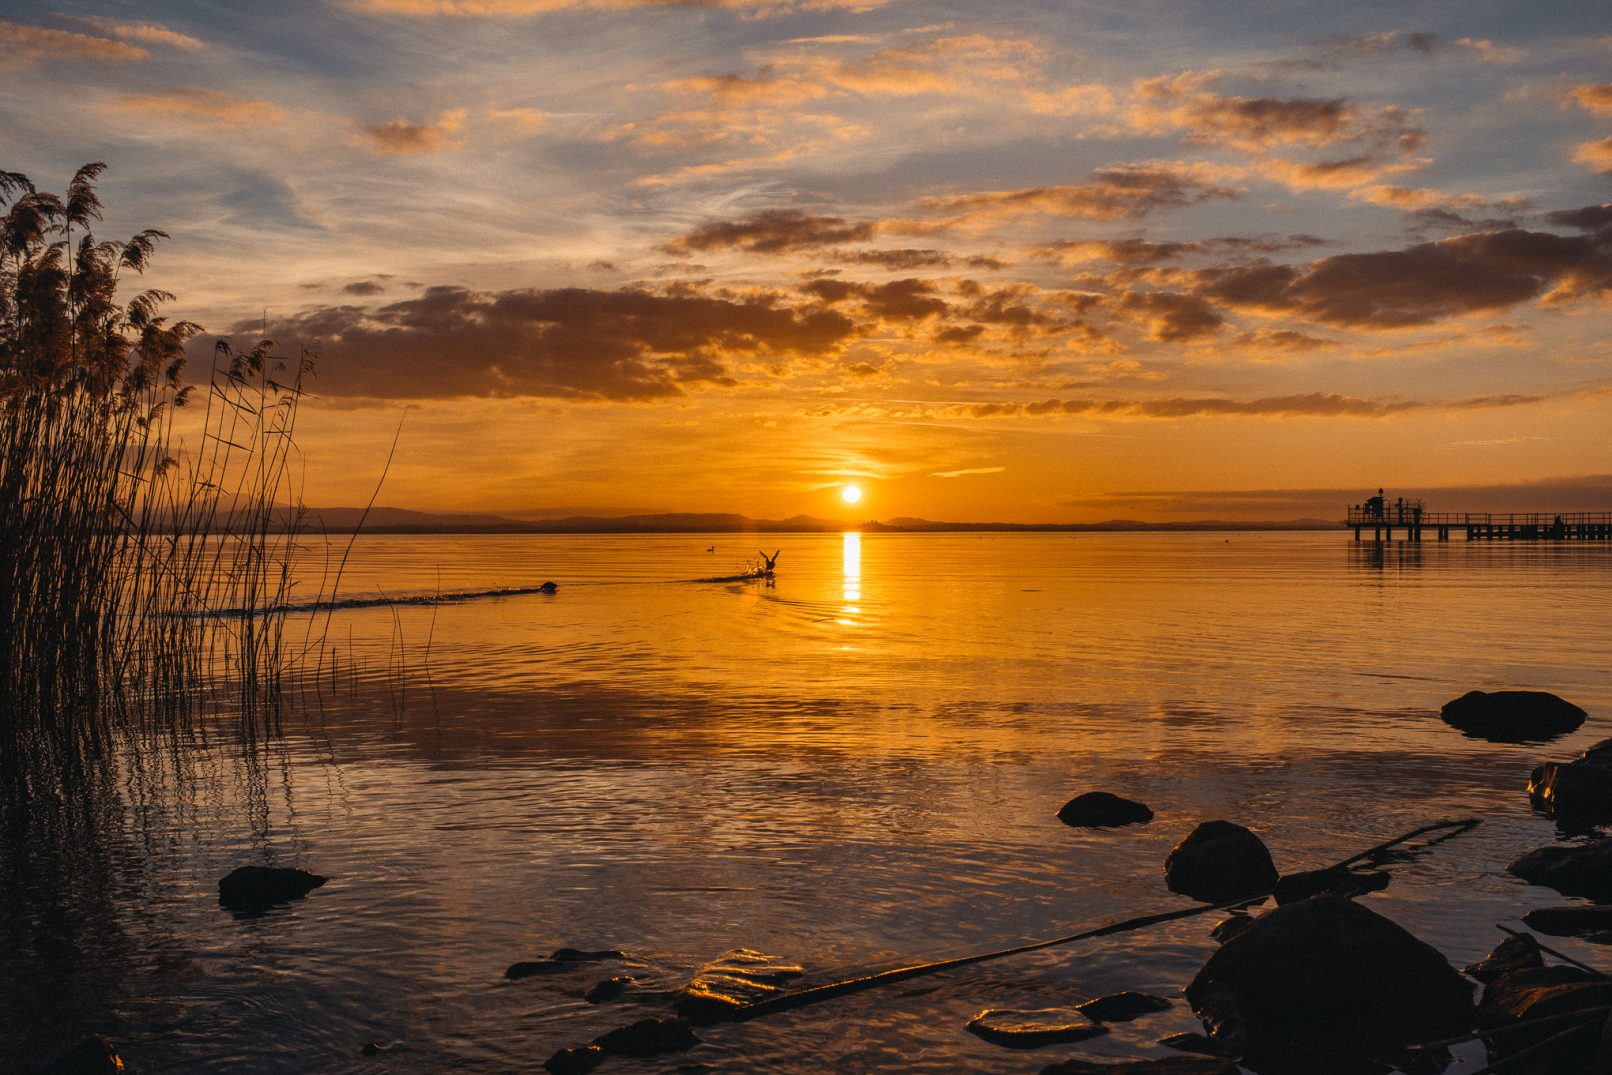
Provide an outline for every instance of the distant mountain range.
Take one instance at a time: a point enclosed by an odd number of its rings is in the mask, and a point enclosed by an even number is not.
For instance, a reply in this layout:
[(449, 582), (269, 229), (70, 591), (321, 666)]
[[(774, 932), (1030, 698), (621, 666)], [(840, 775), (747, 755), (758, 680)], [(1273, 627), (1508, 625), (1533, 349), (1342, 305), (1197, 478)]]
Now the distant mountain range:
[(358, 529), (374, 533), (497, 533), (522, 534), (615, 533), (811, 533), (857, 530), (865, 533), (936, 532), (1099, 532), (1122, 531), (1267, 531), (1340, 529), (1339, 521), (1309, 518), (1278, 522), (1240, 522), (1220, 520), (1162, 523), (1120, 519), (1080, 524), (973, 523), (936, 521), (909, 517), (853, 522), (830, 520), (804, 515), (778, 520), (756, 519), (733, 513), (670, 513), (615, 516), (581, 516), (547, 519), (521, 519), (479, 514), (438, 514), (388, 507), (365, 509), (347, 507), (309, 508), (305, 514), (311, 529), (345, 533)]

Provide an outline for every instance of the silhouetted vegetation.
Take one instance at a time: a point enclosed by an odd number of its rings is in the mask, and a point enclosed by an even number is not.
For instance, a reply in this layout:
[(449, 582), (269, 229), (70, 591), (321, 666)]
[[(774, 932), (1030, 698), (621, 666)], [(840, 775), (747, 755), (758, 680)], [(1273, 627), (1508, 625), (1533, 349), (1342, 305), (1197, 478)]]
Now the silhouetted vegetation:
[(280, 705), (285, 656), (281, 639), (297, 520), (290, 516), (292, 438), (308, 355), (283, 374), (268, 341), (239, 353), (220, 341), (198, 401), (186, 376), (187, 348), (200, 327), (159, 313), (174, 296), (155, 289), (124, 295), (128, 284), (144, 270), (164, 232), (147, 229), (123, 241), (98, 241), (91, 230), (102, 214), (94, 183), (105, 166), (91, 163), (76, 172), (64, 197), (37, 190), (23, 175), (0, 172), (0, 435), (0, 754), (10, 792), (55, 797), (79, 785), (84, 765), (106, 758), (122, 743), (168, 743), (197, 729), (194, 718), (203, 702), (224, 702), (238, 715), (241, 732), (254, 739), (273, 724)]

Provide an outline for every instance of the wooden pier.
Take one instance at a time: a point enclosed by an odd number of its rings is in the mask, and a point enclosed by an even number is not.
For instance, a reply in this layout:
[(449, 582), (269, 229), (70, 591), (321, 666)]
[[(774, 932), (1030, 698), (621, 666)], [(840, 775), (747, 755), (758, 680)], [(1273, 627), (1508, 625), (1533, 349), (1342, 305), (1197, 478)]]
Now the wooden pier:
[(1372, 531), (1374, 541), (1392, 541), (1396, 528), (1409, 541), (1422, 541), (1424, 530), (1432, 530), (1439, 541), (1448, 541), (1452, 532), (1461, 532), (1467, 540), (1538, 541), (1612, 541), (1612, 512), (1513, 513), (1437, 513), (1424, 511), (1421, 501), (1400, 500), (1377, 507), (1368, 504), (1351, 505), (1344, 525), (1353, 529), (1355, 540), (1361, 541), (1366, 530)]

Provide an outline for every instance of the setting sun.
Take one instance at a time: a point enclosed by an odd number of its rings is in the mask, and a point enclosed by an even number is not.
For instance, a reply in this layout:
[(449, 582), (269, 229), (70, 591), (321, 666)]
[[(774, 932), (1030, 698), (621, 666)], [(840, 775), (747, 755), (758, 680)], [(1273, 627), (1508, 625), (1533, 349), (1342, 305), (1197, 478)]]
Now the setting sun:
[(843, 500), (848, 504), (854, 504), (860, 501), (862, 494), (861, 489), (855, 485), (848, 485), (843, 487), (840, 494)]

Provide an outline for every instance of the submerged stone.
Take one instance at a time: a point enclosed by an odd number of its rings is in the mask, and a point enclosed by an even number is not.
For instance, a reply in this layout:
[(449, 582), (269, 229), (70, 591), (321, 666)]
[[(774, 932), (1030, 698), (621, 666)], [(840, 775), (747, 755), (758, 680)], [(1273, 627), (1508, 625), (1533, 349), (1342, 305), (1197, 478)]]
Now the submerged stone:
[(601, 1064), (606, 1058), (605, 1052), (597, 1045), (565, 1047), (555, 1052), (544, 1064), (544, 1068), (553, 1075), (586, 1075)]
[(1106, 1029), (1071, 1011), (1060, 1009), (1043, 1009), (1022, 1011), (993, 1009), (980, 1012), (966, 1024), (966, 1029), (982, 1039), (1007, 1048), (1030, 1049), (1053, 1044), (1068, 1044), (1107, 1034)]
[(1057, 814), (1060, 821), (1073, 827), (1113, 827), (1150, 822), (1154, 817), (1153, 811), (1144, 804), (1106, 792), (1094, 791), (1077, 796), (1062, 807)]
[(110, 1043), (98, 1036), (90, 1036), (80, 1040), (41, 1070), (41, 1075), (122, 1075), (126, 1070), (124, 1062)]
[(1076, 1006), (1076, 1010), (1095, 1022), (1101, 1023), (1131, 1021), (1145, 1014), (1166, 1010), (1172, 1007), (1171, 1002), (1163, 998), (1132, 991), (1125, 991), (1091, 1000)]
[(1326, 893), (1352, 898), (1387, 888), (1393, 878), (1384, 871), (1360, 872), (1345, 868), (1330, 867), (1323, 869), (1281, 875), (1272, 895), (1278, 905), (1294, 902), (1319, 894)]
[(728, 1020), (739, 1008), (779, 995), (782, 991), (779, 984), (799, 977), (804, 973), (801, 967), (765, 953), (742, 948), (733, 950), (703, 966), (673, 1000), (673, 1009), (696, 1025), (705, 1026)]
[(694, 1033), (690, 1021), (680, 1018), (661, 1019), (647, 1018), (623, 1027), (619, 1027), (594, 1039), (592, 1043), (607, 1055), (640, 1058), (648, 1058), (671, 1052), (685, 1051), (701, 1043)]
[[(1479, 1027), (1485, 1031), (1511, 1027), (1515, 1023), (1566, 1015), (1586, 1009), (1603, 1009), (1612, 1001), (1612, 981), (1574, 966), (1550, 966), (1518, 970), (1501, 976), (1486, 986), (1479, 1011)], [(1559, 1035), (1570, 1025), (1571, 1020), (1538, 1027), (1521, 1027), (1486, 1039), (1491, 1061), (1500, 1061), (1539, 1046), (1527, 1067), (1516, 1069), (1525, 1072), (1586, 1072), (1606, 1070), (1595, 1063), (1601, 1035), (1590, 1031), (1557, 1039), (1554, 1045), (1545, 1045), (1546, 1040)], [(1599, 1027), (1607, 1020), (1604, 1010), (1584, 1017)]]
[(218, 882), (219, 904), (242, 915), (259, 915), (276, 905), (304, 898), (308, 892), (325, 884), (329, 878), (298, 869), (251, 866), (243, 866), (232, 871)]
[(628, 989), (635, 980), (632, 976), (616, 976), (604, 980), (589, 988), (584, 994), (584, 1000), (590, 1004), (597, 1004), (604, 1003), (617, 998)]
[(1536, 849), (1521, 856), (1507, 867), (1508, 872), (1530, 883), (1554, 889), (1564, 895), (1583, 897), (1599, 903), (1612, 903), (1612, 840), (1601, 840), (1589, 844), (1570, 846), (1549, 846)]
[(519, 980), (535, 976), (554, 974), (576, 969), (573, 963), (548, 959), (516, 962), (507, 968), (504, 975), (506, 979)]
[(620, 960), (625, 958), (625, 953), (615, 949), (599, 950), (585, 950), (568, 947), (562, 947), (551, 954), (550, 959), (562, 962), (590, 962), (610, 960)]
[(1575, 731), (1587, 717), (1585, 711), (1552, 693), (1535, 691), (1508, 691), (1486, 692), (1474, 690), (1445, 704), (1440, 711), (1444, 721), (1470, 737), (1505, 743), (1544, 742)]
[(1203, 902), (1220, 903), (1269, 893), (1278, 882), (1278, 874), (1267, 847), (1255, 834), (1242, 826), (1223, 820), (1201, 823), (1168, 854), (1164, 867), (1167, 887), (1172, 891)]
[(1169, 1057), (1163, 1058), (1113, 1062), (1097, 1062), (1078, 1059), (1072, 1059), (1049, 1065), (1041, 1069), (1040, 1075), (1239, 1075), (1238, 1065), (1228, 1060), (1202, 1057)]
[(1598, 906), (1564, 906), (1534, 909), (1525, 914), (1522, 919), (1526, 925), (1537, 932), (1553, 936), (1568, 936), (1585, 937), (1612, 931), (1612, 907)]
[(1533, 802), (1549, 814), (1572, 817), (1595, 818), (1612, 817), (1612, 738), (1591, 746), (1577, 759), (1567, 762), (1547, 762), (1534, 769), (1528, 782), (1528, 792)]
[(1159, 1039), (1159, 1045), (1185, 1052), (1233, 1060), (1238, 1054), (1238, 1050), (1223, 1042), (1219, 1042), (1200, 1033), (1178, 1033)]
[(1460, 1035), (1472, 1026), (1476, 1016), (1469, 987), (1439, 952), (1384, 917), (1344, 897), (1322, 895), (1273, 909), (1213, 954), (1186, 989), (1187, 997), (1212, 1037), (1241, 1049), (1251, 1067), (1287, 1071), (1322, 1071), (1389, 1060), (1405, 1046)]

